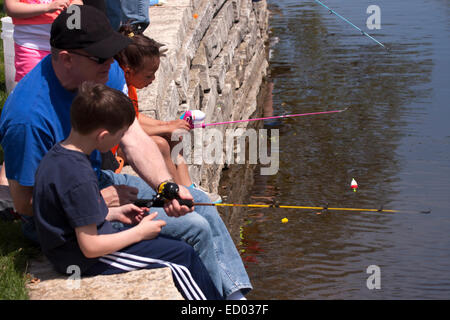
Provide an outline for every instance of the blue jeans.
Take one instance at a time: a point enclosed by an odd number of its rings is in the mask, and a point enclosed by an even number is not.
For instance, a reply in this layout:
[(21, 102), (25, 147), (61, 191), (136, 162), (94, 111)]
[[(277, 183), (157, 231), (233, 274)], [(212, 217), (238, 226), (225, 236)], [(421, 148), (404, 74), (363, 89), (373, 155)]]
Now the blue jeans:
[(136, 24), (140, 24), (144, 30), (148, 26), (150, 22), (149, 17), (149, 0), (105, 0), (106, 4), (107, 14), (109, 20), (112, 26), (115, 30), (118, 30), (121, 24), (127, 24), (125, 23)]
[[(166, 221), (167, 225), (162, 228), (161, 235), (168, 236), (183, 240), (192, 246), (199, 256), (209, 273), (211, 278), (218, 289), (225, 297), (238, 290), (245, 294), (252, 289), (251, 284), (240, 256), (233, 242), (225, 225), (219, 215), (215, 207), (201, 206), (195, 208), (195, 211), (189, 213), (184, 216), (176, 218), (167, 216), (163, 208), (152, 208), (150, 212), (158, 212), (157, 218)], [(135, 187), (139, 190), (138, 198), (145, 199), (150, 199), (155, 195), (155, 191), (139, 177), (123, 174), (116, 174), (108, 170), (103, 170), (100, 175), (99, 185), (101, 189), (111, 185), (126, 185)], [(211, 202), (208, 196), (200, 190), (190, 187), (189, 190), (194, 199), (194, 202)]]

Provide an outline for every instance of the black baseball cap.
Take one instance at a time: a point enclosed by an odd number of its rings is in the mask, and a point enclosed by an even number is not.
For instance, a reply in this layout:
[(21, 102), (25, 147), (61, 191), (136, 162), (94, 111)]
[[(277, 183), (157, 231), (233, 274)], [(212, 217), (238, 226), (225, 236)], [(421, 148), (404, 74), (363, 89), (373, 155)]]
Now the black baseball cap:
[(80, 9), (72, 8), (73, 5), (62, 11), (52, 24), (51, 29), (50, 45), (54, 48), (67, 50), (74, 49), (82, 49), (92, 56), (108, 59), (112, 57), (125, 48), (132, 42), (131, 39), (115, 31), (110, 24), (109, 20), (103, 12), (92, 6), (86, 5), (75, 5)]

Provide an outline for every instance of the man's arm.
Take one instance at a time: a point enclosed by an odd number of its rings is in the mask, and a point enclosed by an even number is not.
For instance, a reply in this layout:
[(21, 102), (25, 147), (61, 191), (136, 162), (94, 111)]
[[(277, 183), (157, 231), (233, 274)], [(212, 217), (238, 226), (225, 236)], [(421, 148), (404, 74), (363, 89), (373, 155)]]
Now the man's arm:
[(11, 197), (12, 197), (15, 209), (19, 213), (28, 216), (32, 216), (33, 214), (32, 203), (33, 187), (27, 186), (22, 186), (15, 180), (8, 179)]
[[(141, 127), (137, 119), (133, 123), (129, 128), (122, 139), (120, 145), (128, 161), (137, 174), (152, 187), (156, 190), (159, 184), (172, 178), (166, 167), (163, 157), (157, 145), (144, 131)], [(177, 200), (171, 200), (164, 208), (167, 214), (171, 216), (181, 216), (193, 210), (185, 206), (180, 206)], [(193, 200), (192, 196), (186, 188), (179, 186), (180, 190), (179, 195), (181, 199)]]
[(172, 178), (165, 165), (163, 157), (156, 144), (142, 129), (137, 119), (133, 123), (126, 132), (120, 143), (122, 150), (126, 156), (128, 162), (139, 176), (146, 181), (149, 185), (155, 189), (162, 182)]

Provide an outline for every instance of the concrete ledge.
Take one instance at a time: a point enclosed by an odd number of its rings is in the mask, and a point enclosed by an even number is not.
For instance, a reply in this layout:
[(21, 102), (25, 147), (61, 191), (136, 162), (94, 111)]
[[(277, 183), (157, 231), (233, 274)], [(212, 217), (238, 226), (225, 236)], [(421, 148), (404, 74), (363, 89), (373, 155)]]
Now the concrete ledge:
[(77, 282), (73, 273), (66, 276), (60, 274), (53, 270), (52, 266), (44, 256), (32, 261), (29, 268), (32, 279), (27, 285), (28, 292), (30, 300), (183, 300), (183, 298), (176, 288), (173, 282), (171, 272), (169, 268), (162, 268), (150, 270), (139, 270), (115, 275), (88, 277), (83, 277)]

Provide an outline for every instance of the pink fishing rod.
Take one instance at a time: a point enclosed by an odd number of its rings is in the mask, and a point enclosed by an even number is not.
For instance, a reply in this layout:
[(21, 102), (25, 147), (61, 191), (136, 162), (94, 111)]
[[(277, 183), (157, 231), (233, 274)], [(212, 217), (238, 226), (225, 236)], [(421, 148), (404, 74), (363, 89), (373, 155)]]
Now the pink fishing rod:
[(347, 110), (349, 108), (344, 108), (346, 109), (329, 111), (317, 112), (309, 113), (297, 114), (287, 115), (275, 116), (260, 118), (249, 119), (230, 121), (212, 123), (204, 124), (205, 123), (199, 124), (194, 124), (193, 128), (204, 128), (210, 126), (229, 124), (236, 123), (248, 122), (252, 121), (267, 120), (284, 118), (295, 117), (305, 116), (316, 115), (324, 114), (339, 113)]

